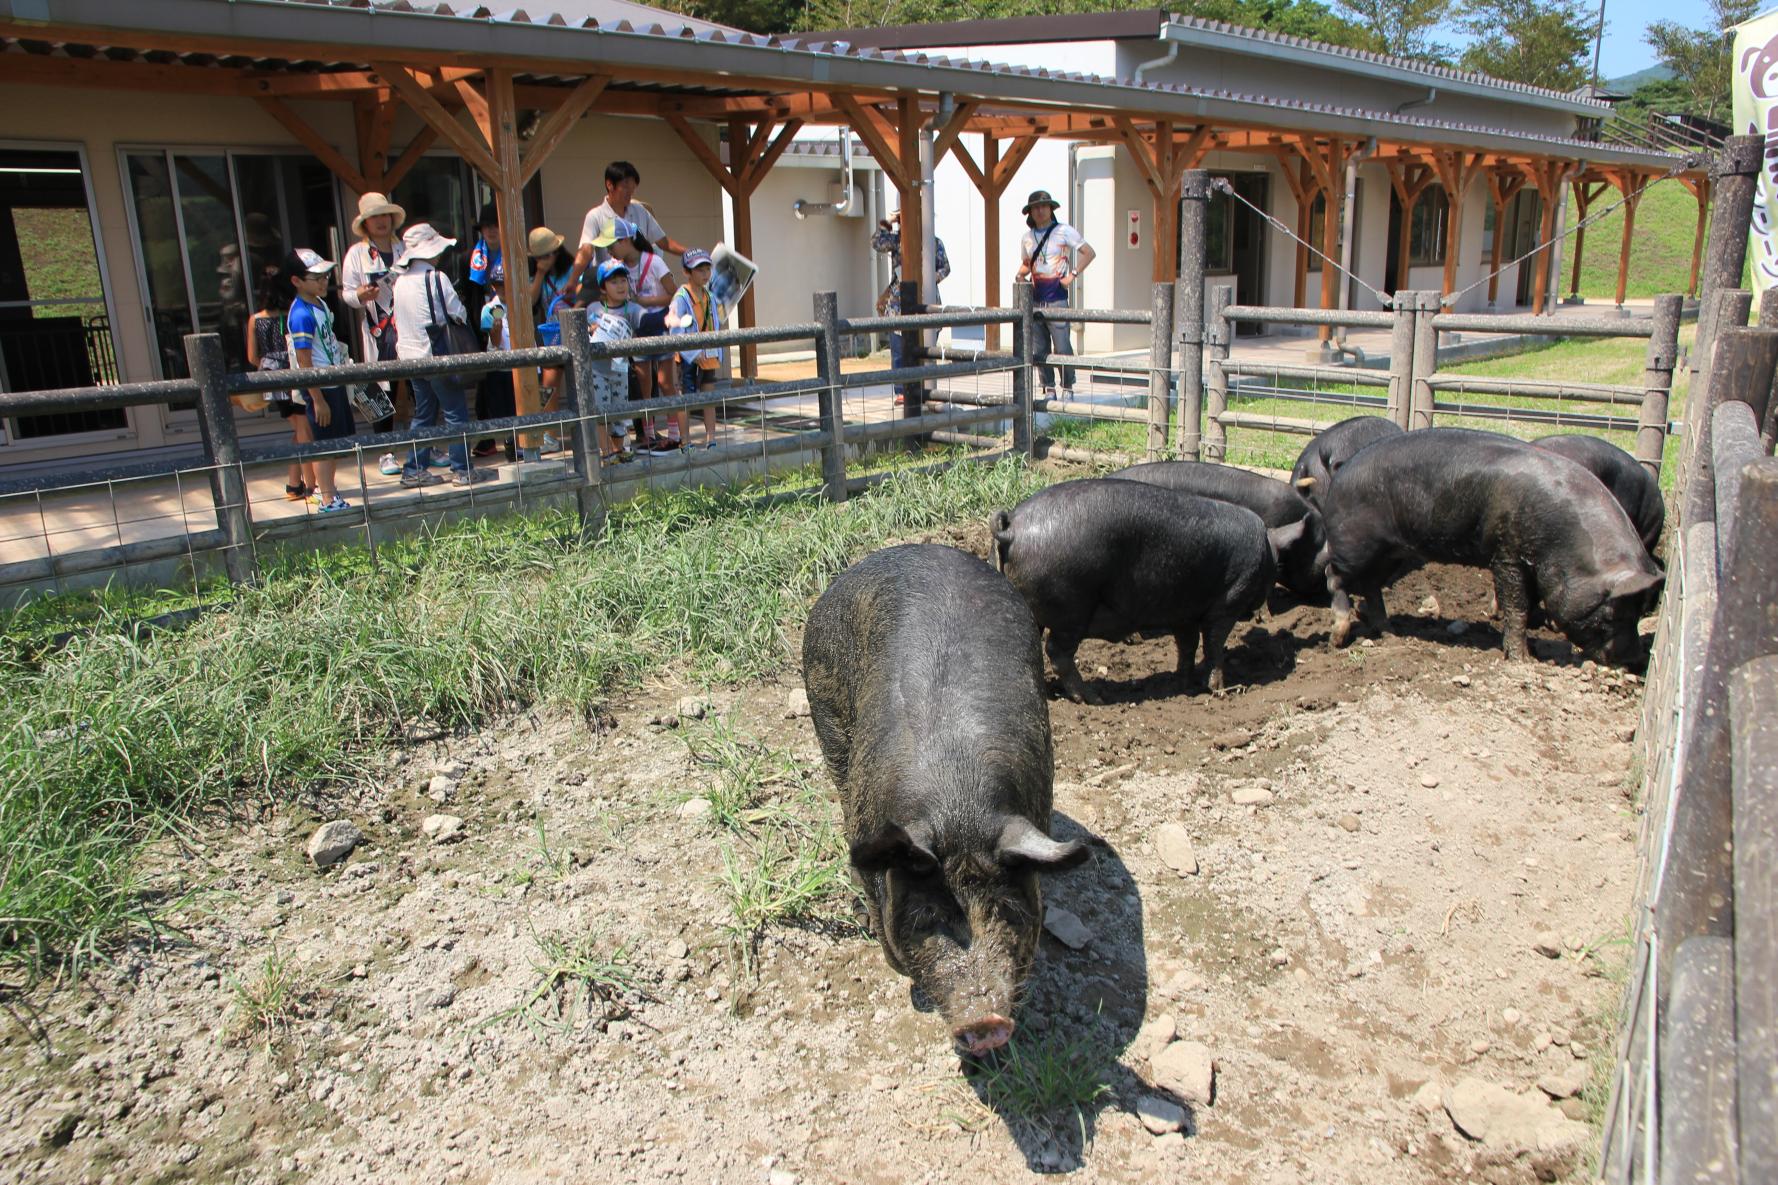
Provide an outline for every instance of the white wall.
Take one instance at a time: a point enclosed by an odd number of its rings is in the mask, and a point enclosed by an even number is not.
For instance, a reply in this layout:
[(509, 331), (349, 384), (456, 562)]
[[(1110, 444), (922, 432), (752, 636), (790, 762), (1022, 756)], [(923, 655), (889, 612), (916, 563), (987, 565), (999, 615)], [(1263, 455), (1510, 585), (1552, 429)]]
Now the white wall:
[[(814, 293), (835, 290), (841, 317), (874, 316), (875, 288), (870, 239), (875, 225), (868, 197), (876, 176), (875, 168), (855, 167), (855, 216), (812, 215), (798, 221), (791, 206), (799, 198), (812, 202), (831, 202), (842, 179), (838, 159), (817, 166), (785, 156), (756, 189), (751, 206), (755, 260), (761, 270), (754, 284), (757, 323), (767, 325), (809, 321)], [(807, 350), (807, 341), (761, 346), (761, 353)]]

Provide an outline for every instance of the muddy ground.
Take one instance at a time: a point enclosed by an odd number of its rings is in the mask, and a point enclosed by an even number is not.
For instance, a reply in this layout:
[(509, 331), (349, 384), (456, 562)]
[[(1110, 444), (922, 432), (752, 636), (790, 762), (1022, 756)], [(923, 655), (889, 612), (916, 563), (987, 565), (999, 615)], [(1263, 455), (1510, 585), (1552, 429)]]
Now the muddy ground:
[[(1397, 633), (1338, 653), (1326, 649), (1326, 610), (1290, 606), (1236, 632), (1229, 695), (1181, 695), (1170, 681), (1172, 642), (1087, 643), (1080, 664), (1110, 701), (1102, 708), (1055, 701), (1058, 835), (1092, 837), (1096, 860), (1047, 884), (1047, 902), (1076, 914), (1091, 937), (1077, 950), (1046, 935), (1020, 1036), (1104, 1090), (1091, 1103), (1032, 1112), (1030, 1096), (963, 1075), (943, 1027), (847, 919), (768, 927), (748, 954), (723, 887), (725, 847), (740, 868), (757, 847), (679, 807), (717, 777), (687, 746), (725, 735), (798, 761), (767, 780), (761, 806), (814, 825), (833, 817), (811, 727), (785, 710), (798, 679), (707, 691), (713, 719), (651, 725), (701, 689), (665, 680), (591, 718), (531, 714), (480, 734), (415, 744), (336, 799), (219, 820), (165, 851), (161, 871), (202, 889), (161, 946), (136, 948), (77, 988), (11, 998), (0, 1057), (0, 1179), (21, 1181), (878, 1182), (1009, 1180), (1062, 1171), (1085, 1181), (1365, 1182), (1516, 1181), (1580, 1172), (1589, 1139), (1535, 1086), (1580, 1087), (1609, 1046), (1633, 867), (1630, 744), (1640, 685), (1579, 663), (1561, 640), (1541, 635), (1536, 664), (1503, 664), (1481, 573), (1435, 568), (1406, 578), (1390, 598)], [(1184, 1130), (1154, 1135), (1137, 1116), (1165, 1029), (1208, 1047), (1216, 1066), (1213, 1104), (1189, 1106)], [(608, 998), (534, 992), (552, 937), (624, 959)], [(1458, 1131), (1443, 1100), (1501, 1085), (1538, 1110), (1539, 1135)], [(318, 872), (304, 850), (319, 821), (350, 818), (367, 838), (342, 865)], [(1188, 831), (1200, 871), (1182, 875), (1160, 861), (1154, 840), (1167, 822)], [(421, 821), (444, 812), (464, 820), (448, 843), (423, 834)], [(268, 958), (284, 984), (257, 1016), (244, 1001), (266, 988)], [(1598, 1107), (1596, 1083), (1560, 1106), (1579, 1119)], [(1236, 806), (1240, 791), (1267, 790), (1271, 801)], [(979, 531), (947, 538), (980, 550)]]

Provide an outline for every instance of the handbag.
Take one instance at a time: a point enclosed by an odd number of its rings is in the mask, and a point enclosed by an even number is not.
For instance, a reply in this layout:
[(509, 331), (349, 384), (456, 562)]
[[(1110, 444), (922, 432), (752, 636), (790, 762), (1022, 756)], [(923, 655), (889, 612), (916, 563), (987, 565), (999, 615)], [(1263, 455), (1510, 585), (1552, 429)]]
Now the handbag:
[[(432, 356), (437, 357), (481, 352), (481, 344), (475, 332), (464, 322), (448, 315), (440, 322), (437, 308), (433, 300), (433, 279), (439, 274), (434, 271), (427, 276), (427, 294), (429, 314), (429, 323), (426, 328)], [(441, 295), (439, 303), (444, 303)]]

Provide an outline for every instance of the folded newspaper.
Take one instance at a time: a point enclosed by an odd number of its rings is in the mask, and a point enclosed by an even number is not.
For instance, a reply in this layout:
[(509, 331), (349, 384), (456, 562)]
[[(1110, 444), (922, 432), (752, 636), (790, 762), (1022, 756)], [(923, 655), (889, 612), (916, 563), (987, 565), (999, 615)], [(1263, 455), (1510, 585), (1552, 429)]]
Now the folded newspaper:
[(730, 307), (737, 305), (750, 285), (757, 271), (753, 261), (728, 248), (726, 244), (718, 243), (712, 251), (712, 273), (708, 289), (719, 304)]

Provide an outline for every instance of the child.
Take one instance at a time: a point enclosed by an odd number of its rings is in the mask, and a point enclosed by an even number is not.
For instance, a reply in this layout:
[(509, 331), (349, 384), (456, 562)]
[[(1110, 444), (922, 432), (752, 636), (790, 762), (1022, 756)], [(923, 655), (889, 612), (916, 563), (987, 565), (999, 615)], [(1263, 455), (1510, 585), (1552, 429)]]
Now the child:
[[(269, 271), (262, 279), (256, 302), (259, 307), (250, 319), (248, 329), (248, 358), (250, 365), (259, 370), (289, 369), (286, 318), (281, 310), (286, 286), (282, 266)], [(309, 443), (313, 440), (302, 394), (297, 391), (279, 391), (267, 395), (266, 401), (290, 426), (295, 444)], [(291, 461), (287, 474), (286, 497), (288, 501), (301, 502), (317, 491), (314, 461)]]
[[(685, 252), (684, 261), (687, 283), (673, 294), (668, 320), (669, 333), (703, 333), (719, 331), (722, 327), (720, 310), (708, 289), (712, 268), (711, 256), (700, 248)], [(723, 350), (716, 349), (686, 350), (679, 353), (681, 391), (688, 393), (713, 390)], [(716, 447), (716, 412), (713, 406), (702, 409), (706, 448)], [(681, 438), (689, 448), (689, 412), (678, 412), (676, 417)]]
[[(647, 313), (638, 329), (637, 336), (654, 336), (666, 333), (666, 311), (677, 285), (665, 262), (642, 233), (620, 218), (616, 226), (619, 236), (610, 247), (611, 257), (623, 262), (632, 274), (631, 287), (636, 301)], [(672, 396), (678, 394), (678, 378), (670, 353), (637, 357), (641, 399)], [(655, 455), (666, 455), (679, 447), (676, 426), (669, 429), (655, 416), (648, 448)], [(621, 237), (626, 227), (632, 233), (627, 237)]]
[[(644, 309), (630, 297), (630, 278), (628, 268), (616, 257), (596, 265), (594, 286), (580, 285), (580, 297), (585, 298), (597, 292), (599, 299), (587, 306), (588, 331), (594, 343), (603, 343), (630, 339), (643, 317)], [(615, 410), (629, 397), (632, 369), (621, 357), (595, 362), (594, 377), (597, 388), (597, 411)], [(626, 426), (620, 420), (594, 426), (599, 439), (602, 460), (632, 461), (636, 454), (627, 439)]]
[[(333, 311), (325, 301), (335, 263), (306, 248), (297, 248), (285, 261), (285, 274), (295, 294), (287, 319), (291, 370), (342, 365), (349, 359), (335, 332)], [(306, 413), (315, 441), (350, 438), (355, 432), (352, 409), (343, 387), (308, 388)], [(349, 510), (351, 505), (339, 496), (335, 483), (336, 456), (317, 456), (314, 462), (316, 492), (310, 500), (324, 514)]]

